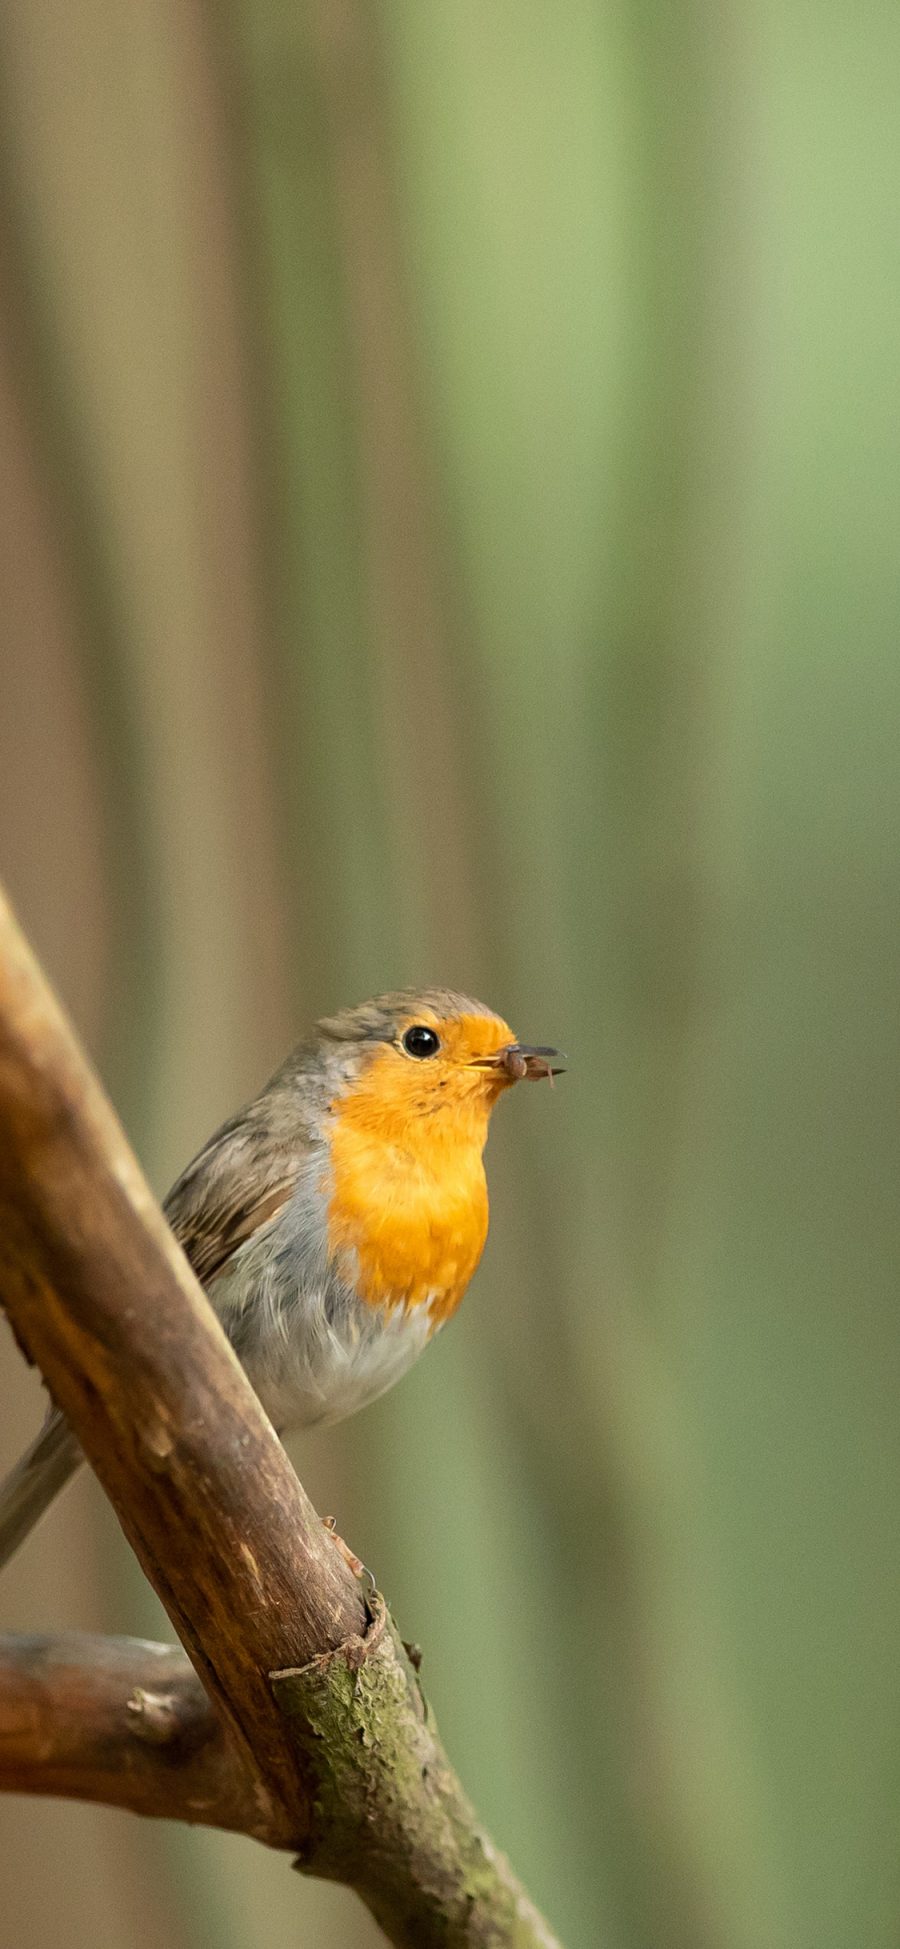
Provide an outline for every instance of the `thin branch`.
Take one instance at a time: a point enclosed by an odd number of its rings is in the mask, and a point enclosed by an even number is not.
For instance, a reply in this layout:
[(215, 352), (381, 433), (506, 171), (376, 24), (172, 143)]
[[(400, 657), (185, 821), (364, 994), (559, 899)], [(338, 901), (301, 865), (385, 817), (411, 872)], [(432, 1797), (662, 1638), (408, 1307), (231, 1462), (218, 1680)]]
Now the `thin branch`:
[[(22, 1349), (36, 1363), (94, 1466), (223, 1723), (223, 1736), (251, 1790), (245, 1830), (263, 1839), (289, 1835), (305, 1869), (355, 1886), (395, 1943), (414, 1949), (557, 1949), (551, 1933), (478, 1823), (428, 1721), (418, 1684), (379, 1599), (366, 1606), (360, 1584), (320, 1524), (204, 1296), (166, 1227), (102, 1092), (0, 895), (0, 1293)], [(79, 1765), (76, 1729), (70, 1719), (69, 1768)], [(97, 1750), (88, 1735), (83, 1750), (85, 1779)]]
[[(248, 1833), (259, 1821), (259, 1806), (254, 1781), (237, 1754), (185, 1654), (177, 1647), (131, 1639), (114, 1639), (78, 1634), (51, 1636), (0, 1634), (0, 1790), (75, 1798), (123, 1808), (140, 1814), (181, 1820)], [(268, 1845), (290, 1847), (295, 1839), (286, 1825), (265, 1834)]]

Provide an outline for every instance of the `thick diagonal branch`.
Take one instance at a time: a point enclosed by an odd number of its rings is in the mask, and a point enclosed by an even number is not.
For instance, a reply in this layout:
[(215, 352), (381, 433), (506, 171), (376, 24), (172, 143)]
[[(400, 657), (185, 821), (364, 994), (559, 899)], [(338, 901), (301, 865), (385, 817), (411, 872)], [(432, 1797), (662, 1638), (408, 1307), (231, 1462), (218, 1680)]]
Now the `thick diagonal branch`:
[(321, 1525), (147, 1186), (118, 1124), (7, 908), (0, 908), (0, 1293), (15, 1331), (79, 1438), (201, 1678), (253, 1762), (265, 1806), (264, 1825), (282, 1802), (302, 1837), (307, 1819), (306, 1795), (266, 1673), (363, 1634), (366, 1615), (359, 1586)]
[[(550, 1932), (477, 1822), (427, 1719), (418, 1687), (379, 1605), (369, 1612), (359, 1583), (320, 1524), (212, 1312), (153, 1201), (112, 1112), (0, 895), (0, 1296), (25, 1354), (40, 1365), (52, 1394), (85, 1448), (218, 1713), (238, 1772), (247, 1779), (246, 1832), (296, 1847), (306, 1868), (355, 1886), (396, 1944), (433, 1949), (557, 1949)], [(173, 1788), (173, 1811), (180, 1811), (184, 1784)]]

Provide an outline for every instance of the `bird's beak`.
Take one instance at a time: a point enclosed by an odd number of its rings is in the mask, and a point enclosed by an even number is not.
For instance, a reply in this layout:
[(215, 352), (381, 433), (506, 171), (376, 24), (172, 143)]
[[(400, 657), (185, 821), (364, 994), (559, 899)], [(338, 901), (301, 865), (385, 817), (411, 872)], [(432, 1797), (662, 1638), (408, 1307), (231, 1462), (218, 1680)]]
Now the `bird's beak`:
[[(559, 1051), (550, 1047), (534, 1046), (512, 1043), (489, 1057), (481, 1058), (477, 1066), (498, 1070), (504, 1080), (513, 1083), (522, 1080), (551, 1080), (555, 1076), (564, 1072), (564, 1062)], [(560, 1066), (554, 1067), (554, 1061)]]

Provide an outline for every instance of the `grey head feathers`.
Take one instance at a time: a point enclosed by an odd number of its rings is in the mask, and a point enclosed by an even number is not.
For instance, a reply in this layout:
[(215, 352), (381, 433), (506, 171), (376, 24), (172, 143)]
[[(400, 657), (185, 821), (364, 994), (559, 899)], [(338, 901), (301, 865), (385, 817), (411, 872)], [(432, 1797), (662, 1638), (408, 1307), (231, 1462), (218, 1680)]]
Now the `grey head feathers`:
[(498, 1020), (494, 1011), (475, 999), (441, 987), (390, 991), (357, 1007), (347, 1008), (330, 1017), (322, 1018), (316, 1025), (319, 1035), (330, 1041), (338, 1043), (393, 1040), (399, 1027), (423, 1011), (445, 1020), (471, 1015)]

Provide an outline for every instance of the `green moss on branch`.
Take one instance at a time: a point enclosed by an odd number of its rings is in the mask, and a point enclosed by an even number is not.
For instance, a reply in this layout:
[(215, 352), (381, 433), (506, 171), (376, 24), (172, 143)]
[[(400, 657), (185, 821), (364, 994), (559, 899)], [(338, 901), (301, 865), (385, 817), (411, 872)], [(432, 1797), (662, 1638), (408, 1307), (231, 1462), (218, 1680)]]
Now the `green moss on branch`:
[(378, 1594), (371, 1601), (372, 1622), (365, 1640), (356, 1639), (301, 1668), (272, 1674), (272, 1688), (302, 1757), (313, 1806), (310, 1834), (298, 1867), (317, 1876), (346, 1882), (352, 1862), (352, 1881), (393, 1942), (414, 1949), (500, 1949), (560, 1949), (558, 1942), (524, 1893), (506, 1861), (485, 1834), (442, 1749), (416, 1675)]

